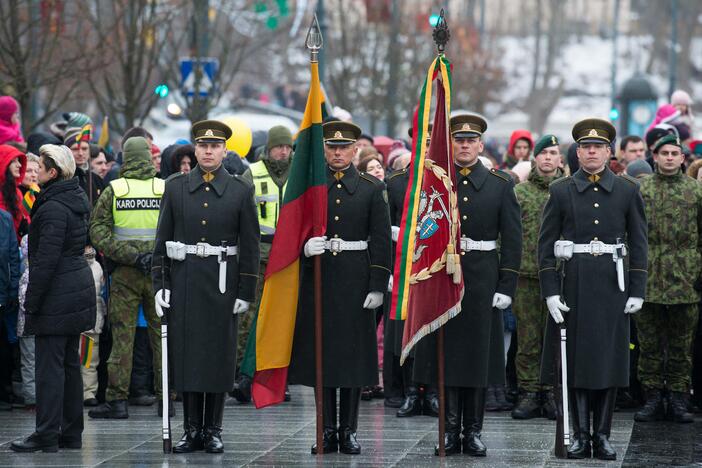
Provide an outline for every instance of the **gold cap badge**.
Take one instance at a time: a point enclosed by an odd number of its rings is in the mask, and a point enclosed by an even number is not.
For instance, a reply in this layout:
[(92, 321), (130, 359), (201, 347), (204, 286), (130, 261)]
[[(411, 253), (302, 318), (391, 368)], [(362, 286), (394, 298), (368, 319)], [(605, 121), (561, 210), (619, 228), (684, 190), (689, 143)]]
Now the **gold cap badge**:
[(341, 131), (336, 131), (334, 135), (335, 140), (336, 139), (341, 138), (343, 138), (343, 136)]
[(466, 131), (470, 131), (471, 129), (470, 124), (466, 123), (465, 122), (462, 126), (461, 130)]
[(592, 128), (588, 134), (589, 137), (597, 137), (599, 136), (596, 130)]
[(214, 134), (212, 130), (211, 129), (207, 129), (204, 135), (206, 137), (214, 137)]

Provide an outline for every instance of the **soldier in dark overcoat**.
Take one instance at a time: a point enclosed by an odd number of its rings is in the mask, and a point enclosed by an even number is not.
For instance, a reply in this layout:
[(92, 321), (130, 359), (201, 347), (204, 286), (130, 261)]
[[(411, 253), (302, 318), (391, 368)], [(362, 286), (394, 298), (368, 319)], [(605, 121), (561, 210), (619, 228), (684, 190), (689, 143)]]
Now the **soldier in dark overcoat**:
[[(464, 297), (461, 303), (462, 311), (445, 325), (446, 453), (464, 453), (474, 456), (486, 456), (486, 448), (481, 439), (485, 402), (486, 387), (491, 384), (504, 384), (505, 369), (502, 310), (509, 306), (514, 295), (520, 266), (522, 237), (520, 211), (514, 192), (514, 185), (511, 178), (503, 172), (486, 168), (477, 157), (483, 149), (482, 135), (488, 127), (486, 121), (478, 115), (466, 114), (452, 117), (450, 123), (456, 173), (457, 193), (461, 227), (461, 263), (465, 287)], [(414, 376), (417, 381), (425, 383), (437, 382), (436, 333), (420, 341), (416, 349)], [(463, 441), (461, 445), (461, 428), (463, 428)]]
[(152, 275), (158, 314), (168, 307), (169, 332), (168, 337), (174, 389), (183, 393), (185, 434), (173, 450), (182, 453), (205, 449), (212, 453), (222, 452), (221, 430), (225, 394), (233, 388), (236, 364), (237, 314), (246, 312), (249, 304), (254, 299), (259, 263), (259, 225), (253, 196), (253, 185), (240, 177), (230, 175), (221, 163), (226, 151), (225, 142), (231, 134), (229, 127), (219, 121), (202, 121), (194, 124), (192, 130), (198, 164), (189, 174), (177, 174), (168, 179), (162, 200), (154, 251)]
[[(598, 119), (585, 119), (573, 127), (573, 137), (578, 144), (577, 152), (580, 168), (574, 175), (554, 181), (549, 188), (549, 198), (544, 209), (538, 247), (541, 291), (553, 320), (548, 323), (542, 357), (541, 380), (545, 383), (553, 384), (554, 333), (558, 333), (557, 323), (564, 323), (567, 330), (567, 361), (568, 383), (573, 403), (572, 410), (574, 438), (568, 449), (569, 458), (589, 458), (594, 450), (594, 456), (601, 459), (616, 459), (616, 454), (609, 441), (617, 388), (629, 385), (629, 314), (641, 309), (645, 292), (647, 273), (647, 227), (642, 199), (637, 182), (627, 176), (616, 176), (607, 166), (611, 152), (609, 144), (615, 137), (615, 129), (609, 122)], [(563, 263), (565, 278), (557, 270), (557, 259)], [(590, 430), (590, 409), (593, 413), (592, 436)]]
[[(324, 452), (360, 453), (361, 448), (356, 439), (361, 387), (377, 385), (378, 379), (378, 366), (375, 309), (381, 305), (388, 285), (391, 265), (391, 235), (387, 196), (383, 183), (372, 176), (359, 173), (351, 163), (354, 149), (353, 144), (361, 133), (360, 128), (351, 123), (335, 121), (324, 124), (325, 155), (328, 165), (328, 208), (326, 237), (312, 237), (305, 245), (301, 265), (300, 294), (289, 373), (289, 383), (315, 386), (314, 291), (314, 256), (321, 255), (322, 272), (323, 334), (323, 380)], [(336, 388), (340, 389), (338, 429), (336, 422)], [(312, 446), (312, 453), (316, 453), (318, 447)]]

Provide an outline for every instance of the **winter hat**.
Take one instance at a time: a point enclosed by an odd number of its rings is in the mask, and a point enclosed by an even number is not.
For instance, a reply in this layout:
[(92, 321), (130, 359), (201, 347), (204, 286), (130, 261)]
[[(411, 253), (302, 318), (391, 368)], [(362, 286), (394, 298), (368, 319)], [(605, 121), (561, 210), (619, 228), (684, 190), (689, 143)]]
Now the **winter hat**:
[(396, 148), (394, 144), (394, 148), (390, 152), (387, 159), (387, 167), (394, 167), (393, 164), (397, 158), (406, 154), (411, 154), (409, 150), (407, 150), (404, 146), (398, 145)]
[(0, 96), (0, 121), (2, 121), (9, 124), (13, 115), (19, 110), (19, 104), (13, 97), (9, 96)]
[(693, 102), (690, 96), (686, 91), (682, 90), (677, 90), (672, 93), (670, 101), (672, 105), (682, 105), (691, 106)]
[(279, 126), (275, 126), (269, 129), (267, 141), (266, 145), (266, 149), (269, 150), (275, 146), (286, 145), (292, 147), (293, 143), (292, 134), (288, 128), (284, 126), (280, 125)]
[(702, 157), (702, 140), (694, 140), (689, 143), (690, 153), (696, 157), (698, 158)]
[(147, 140), (143, 137), (130, 137), (125, 143), (123, 149), (123, 160), (126, 165), (130, 161), (141, 160), (150, 161), (151, 155), (151, 148)]
[(90, 117), (84, 113), (76, 112), (70, 112), (62, 114), (67, 123), (66, 128), (76, 127), (81, 128), (88, 124), (92, 125), (93, 123)]
[(671, 134), (677, 135), (677, 130), (674, 126), (666, 124), (660, 124), (650, 129), (645, 135), (646, 145), (649, 149), (660, 139), (665, 136)]
[(635, 160), (628, 164), (625, 171), (628, 176), (635, 178), (640, 178), (652, 174), (652, 169), (648, 162), (644, 160)]
[(72, 153), (70, 149), (64, 145), (47, 144), (42, 146), (39, 151), (41, 157), (45, 157), (53, 160), (56, 165), (61, 171), (63, 180), (67, 180), (73, 178), (76, 170), (76, 164)]
[(30, 134), (27, 138), (27, 152), (35, 154), (39, 154), (40, 147), (46, 144), (60, 145), (63, 143), (57, 137), (49, 133), (43, 132), (37, 132)]
[(661, 138), (656, 141), (651, 149), (652, 153), (657, 153), (662, 146), (666, 145), (673, 145), (679, 147), (682, 151), (682, 146), (679, 137), (675, 135), (669, 134)]
[(512, 172), (514, 172), (518, 177), (520, 182), (526, 181), (532, 168), (532, 161), (520, 161), (511, 168)]
[(81, 127), (70, 127), (70, 126), (66, 129), (63, 142), (65, 146), (70, 147), (75, 144), (80, 136), (81, 132)]
[(151, 154), (154, 155), (160, 154), (161, 152), (160, 148), (157, 145), (153, 144), (151, 146)]
[(533, 154), (535, 158), (539, 153), (545, 149), (550, 147), (559, 145), (558, 139), (554, 135), (550, 134), (546, 134), (541, 137), (536, 143), (534, 147), (534, 151)]

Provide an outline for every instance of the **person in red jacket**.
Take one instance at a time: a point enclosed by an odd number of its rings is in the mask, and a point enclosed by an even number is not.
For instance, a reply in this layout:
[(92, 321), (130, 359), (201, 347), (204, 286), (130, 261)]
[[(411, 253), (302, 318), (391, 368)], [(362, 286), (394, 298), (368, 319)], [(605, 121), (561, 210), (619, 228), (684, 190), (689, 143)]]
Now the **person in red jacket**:
[(29, 220), (29, 216), (22, 204), (22, 194), (19, 187), (23, 180), (26, 170), (27, 164), (26, 155), (19, 150), (9, 145), (0, 145), (0, 209), (7, 210), (12, 216), (15, 230), (19, 241), (22, 236), (28, 232)]
[(532, 135), (528, 130), (518, 129), (511, 134), (507, 153), (499, 169), (512, 169), (519, 161), (527, 161), (534, 146), (534, 143)]

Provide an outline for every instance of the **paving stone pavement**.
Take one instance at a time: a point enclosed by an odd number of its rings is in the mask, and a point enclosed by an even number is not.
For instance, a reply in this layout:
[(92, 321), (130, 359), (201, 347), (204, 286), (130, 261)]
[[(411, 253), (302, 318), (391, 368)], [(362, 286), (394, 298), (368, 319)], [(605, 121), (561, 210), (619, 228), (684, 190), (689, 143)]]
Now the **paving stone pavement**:
[[(34, 414), (23, 410), (0, 413), (0, 466), (45, 467), (75, 466), (136, 467), (207, 466), (213, 465), (259, 467), (283, 466), (358, 467), (449, 467), (466, 466), (487, 467), (518, 466), (557, 467), (561, 466), (596, 467), (687, 465), (702, 461), (701, 423), (682, 425), (667, 423), (651, 425), (634, 425), (632, 413), (615, 413), (612, 441), (620, 459), (614, 462), (558, 460), (551, 454), (556, 423), (543, 419), (513, 421), (507, 413), (487, 413), (482, 437), (488, 448), (488, 457), (479, 459), (458, 455), (441, 460), (433, 455), (433, 447), (437, 439), (437, 419), (424, 416), (401, 419), (394, 417), (395, 410), (383, 406), (382, 400), (361, 403), (358, 437), (363, 449), (361, 455), (351, 456), (340, 454), (325, 455), (320, 461), (309, 453), (310, 447), (314, 441), (314, 403), (312, 390), (302, 387), (291, 387), (293, 401), (261, 410), (255, 410), (251, 404), (229, 407), (225, 409), (223, 439), (226, 453), (215, 455), (200, 453), (184, 455), (163, 455), (160, 434), (160, 419), (155, 415), (156, 407), (130, 407), (130, 418), (126, 420), (90, 420), (86, 411), (82, 450), (62, 450), (57, 453), (16, 454), (9, 449), (10, 442), (32, 432), (34, 427)], [(181, 408), (177, 402), (178, 415), (172, 420), (173, 439), (177, 440), (182, 433)]]

